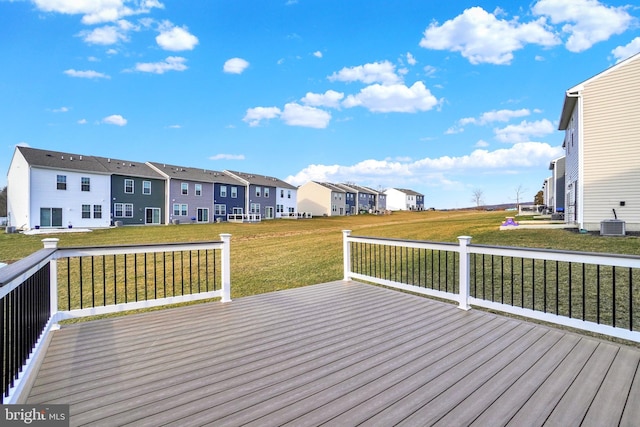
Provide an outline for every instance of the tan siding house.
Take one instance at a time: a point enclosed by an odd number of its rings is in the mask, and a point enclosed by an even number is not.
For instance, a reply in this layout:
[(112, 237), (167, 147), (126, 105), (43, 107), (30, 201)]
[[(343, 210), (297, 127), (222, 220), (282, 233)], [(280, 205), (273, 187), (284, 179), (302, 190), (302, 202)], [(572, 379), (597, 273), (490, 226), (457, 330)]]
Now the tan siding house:
[(341, 216), (346, 214), (346, 192), (337, 186), (326, 182), (320, 182), (310, 181), (298, 187), (297, 194), (297, 211), (311, 213), (315, 216)]
[(566, 220), (588, 230), (599, 230), (601, 220), (617, 218), (625, 221), (627, 231), (640, 231), (640, 54), (637, 54), (570, 89), (566, 93), (559, 129), (565, 131), (564, 145), (566, 154)]

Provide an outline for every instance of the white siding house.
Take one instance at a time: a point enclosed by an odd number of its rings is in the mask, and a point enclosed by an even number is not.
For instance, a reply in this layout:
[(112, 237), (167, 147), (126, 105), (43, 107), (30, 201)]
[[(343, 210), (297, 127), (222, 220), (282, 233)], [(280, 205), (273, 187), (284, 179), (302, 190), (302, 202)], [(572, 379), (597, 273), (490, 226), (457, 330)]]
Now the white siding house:
[(280, 218), (284, 216), (288, 216), (297, 215), (297, 187), (281, 181), (279, 181), (276, 187), (276, 218)]
[(415, 191), (407, 189), (391, 188), (384, 191), (387, 196), (387, 209), (392, 211), (396, 210), (420, 210), (424, 209), (424, 195)]
[(559, 130), (565, 131), (564, 146), (566, 155), (565, 188), (565, 220), (587, 230), (599, 230), (601, 221), (616, 217), (626, 222), (627, 231), (640, 231), (640, 163), (640, 151), (638, 145), (640, 134), (640, 66), (640, 54), (636, 54), (593, 77), (567, 90), (559, 123)]
[(17, 146), (13, 156), (8, 175), (7, 206), (10, 225), (23, 230), (27, 230), (40, 227), (44, 228), (77, 227), (108, 227), (110, 223), (110, 176), (93, 157)]

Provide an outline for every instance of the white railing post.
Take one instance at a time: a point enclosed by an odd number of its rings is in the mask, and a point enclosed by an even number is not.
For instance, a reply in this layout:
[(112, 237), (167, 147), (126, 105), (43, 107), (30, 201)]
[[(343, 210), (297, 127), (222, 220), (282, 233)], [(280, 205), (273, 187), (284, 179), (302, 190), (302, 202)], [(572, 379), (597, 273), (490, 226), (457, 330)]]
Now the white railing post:
[(347, 281), (351, 280), (350, 276), (351, 270), (351, 262), (350, 245), (347, 238), (351, 235), (351, 230), (343, 230), (343, 265), (344, 275), (343, 280)]
[[(50, 316), (53, 318), (58, 311), (58, 300), (57, 277), (57, 260), (54, 258), (49, 261), (50, 275)], [(57, 249), (59, 241), (59, 239), (55, 238), (46, 238), (42, 240), (45, 249)]]
[(470, 256), (468, 248), (468, 245), (471, 241), (472, 237), (468, 236), (459, 236), (458, 238), (460, 247), (459, 250), (459, 308), (465, 310), (471, 309), (468, 303), (470, 290)]
[(221, 251), (221, 282), (221, 302), (231, 302), (230, 291), (231, 282), (230, 279), (230, 272), (231, 268), (230, 257), (230, 244), (231, 234), (226, 233), (222, 233), (220, 236), (223, 243)]

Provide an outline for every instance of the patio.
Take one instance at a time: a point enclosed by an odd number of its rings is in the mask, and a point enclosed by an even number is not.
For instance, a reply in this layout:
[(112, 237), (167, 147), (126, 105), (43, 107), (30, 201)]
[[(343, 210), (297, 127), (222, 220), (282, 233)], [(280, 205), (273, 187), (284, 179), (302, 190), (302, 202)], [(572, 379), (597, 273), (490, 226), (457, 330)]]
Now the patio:
[(640, 415), (640, 349), (477, 310), (464, 311), (450, 304), (357, 282), (339, 281), (238, 299), (226, 304), (211, 303), (70, 325), (55, 332), (29, 394), (28, 403), (70, 403), (71, 425), (248, 425), (409, 425), (598, 425), (636, 425)]

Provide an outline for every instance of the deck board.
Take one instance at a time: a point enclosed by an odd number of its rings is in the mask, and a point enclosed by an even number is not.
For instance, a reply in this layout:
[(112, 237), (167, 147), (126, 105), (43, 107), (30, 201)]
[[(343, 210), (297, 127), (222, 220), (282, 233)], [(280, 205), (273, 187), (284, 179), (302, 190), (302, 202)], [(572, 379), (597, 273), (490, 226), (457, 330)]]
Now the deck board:
[(365, 284), (339, 281), (238, 299), (228, 304), (210, 303), (70, 325), (55, 332), (29, 396), (28, 403), (70, 403), (71, 425), (253, 425), (257, 426), (372, 425), (525, 425), (562, 424), (609, 425), (617, 420), (630, 425), (637, 420), (640, 403), (640, 350), (477, 310), (463, 311), (449, 304)]

